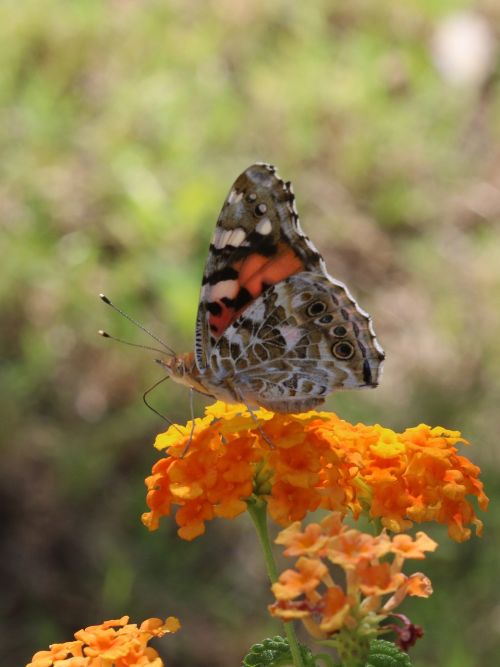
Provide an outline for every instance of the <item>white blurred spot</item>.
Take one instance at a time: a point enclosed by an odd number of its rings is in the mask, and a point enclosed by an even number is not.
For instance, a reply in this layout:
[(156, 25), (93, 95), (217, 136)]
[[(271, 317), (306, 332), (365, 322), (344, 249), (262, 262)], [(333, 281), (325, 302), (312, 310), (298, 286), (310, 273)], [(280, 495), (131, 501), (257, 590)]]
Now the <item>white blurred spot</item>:
[(91, 254), (91, 249), (88, 237), (81, 231), (74, 231), (64, 235), (57, 243), (57, 251), (61, 261), (70, 266), (76, 266), (85, 262)]
[(49, 327), (45, 333), (45, 339), (47, 343), (53, 351), (56, 357), (63, 358), (67, 356), (73, 349), (76, 343), (76, 334), (71, 328), (62, 324)]
[(478, 215), (487, 219), (492, 219), (500, 216), (500, 189), (488, 182), (478, 182), (471, 187), (464, 195), (463, 199), (465, 206)]
[(479, 14), (471, 11), (465, 11), (452, 14), (439, 23), (436, 28), (432, 42), (432, 53), (435, 64), (444, 79), (452, 85), (460, 86), (479, 87), (493, 71), (497, 49), (495, 36), (487, 20)]
[(99, 420), (107, 409), (107, 400), (105, 395), (101, 389), (90, 383), (83, 386), (77, 394), (75, 401), (75, 407), (78, 414), (85, 420), (89, 422), (95, 422)]

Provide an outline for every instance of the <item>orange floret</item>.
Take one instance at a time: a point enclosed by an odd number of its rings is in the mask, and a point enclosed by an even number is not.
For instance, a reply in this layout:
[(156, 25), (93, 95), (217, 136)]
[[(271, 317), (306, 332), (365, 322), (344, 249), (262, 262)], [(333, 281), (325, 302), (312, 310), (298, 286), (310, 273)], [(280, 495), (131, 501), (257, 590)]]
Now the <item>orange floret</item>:
[(323, 633), (330, 634), (340, 629), (344, 623), (351, 610), (352, 602), (344, 592), (340, 586), (334, 585), (328, 588), (323, 598), (320, 606), (322, 619), (319, 628)]
[(360, 561), (369, 561), (383, 556), (391, 549), (391, 542), (387, 535), (384, 533), (376, 537), (347, 527), (336, 536), (329, 539), (327, 547), (325, 550), (330, 561), (341, 566), (347, 570), (355, 568)]
[(135, 624), (129, 624), (128, 615), (119, 619), (106, 621), (99, 625), (90, 626), (75, 633), (75, 641), (51, 645), (50, 650), (37, 652), (26, 667), (96, 667), (163, 667), (163, 662), (156, 651), (147, 645), (152, 637), (160, 637), (168, 633), (175, 633), (181, 627), (178, 619), (170, 616), (165, 620), (154, 618), (145, 620), (139, 627)]
[(308, 525), (303, 533), (300, 529), (300, 522), (297, 521), (281, 532), (279, 536), (276, 540), (277, 544), (287, 545), (287, 549), (283, 552), (285, 556), (310, 555), (312, 556), (322, 551), (328, 540), (328, 536), (323, 534), (322, 527), (318, 524), (313, 523)]
[(296, 570), (289, 569), (284, 571), (279, 578), (279, 581), (272, 585), (273, 592), (278, 600), (290, 600), (302, 594), (310, 595), (317, 587), (328, 571), (327, 567), (323, 564), (321, 560), (303, 557), (300, 557), (296, 564)]
[(457, 446), (466, 443), (458, 432), (421, 425), (398, 433), (378, 425), (350, 424), (332, 413), (311, 411), (303, 414), (277, 414), (261, 409), (250, 413), (246, 407), (218, 402), (208, 408), (204, 417), (184, 426), (175, 425), (157, 437), (155, 447), (167, 451), (167, 456), (154, 465), (151, 476), (146, 479), (148, 512), (143, 515), (143, 521), (150, 530), (156, 530), (161, 518), (179, 507), (176, 517), (181, 537), (191, 539), (203, 533), (205, 522), (215, 517), (234, 518), (245, 510), (247, 500), (254, 494), (266, 499), (270, 516), (283, 526), (304, 518), (308, 512), (323, 509), (359, 516), (363, 512), (381, 520), (383, 526), (395, 532), (407, 530), (414, 522), (435, 521), (447, 525), (450, 536), (459, 542), (469, 538), (472, 524), (480, 535), (482, 525), (470, 502), (475, 496), (481, 509), (486, 509), (488, 501), (479, 478), (479, 468), (458, 453)]
[(408, 535), (395, 535), (392, 539), (391, 548), (391, 552), (403, 558), (420, 559), (425, 559), (425, 551), (434, 551), (437, 547), (437, 543), (430, 538), (423, 532), (418, 532), (415, 539)]

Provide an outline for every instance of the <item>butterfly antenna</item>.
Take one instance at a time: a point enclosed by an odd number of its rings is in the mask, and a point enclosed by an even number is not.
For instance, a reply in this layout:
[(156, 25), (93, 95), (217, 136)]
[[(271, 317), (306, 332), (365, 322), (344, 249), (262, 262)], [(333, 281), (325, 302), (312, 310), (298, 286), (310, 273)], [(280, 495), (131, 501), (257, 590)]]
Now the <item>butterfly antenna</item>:
[(152, 391), (169, 378), (167, 375), (155, 383), (144, 392), (143, 397), (143, 401), (146, 406), (153, 412), (169, 424), (169, 426), (173, 426), (181, 435), (185, 435), (182, 432), (174, 422), (162, 414), (151, 405), (147, 399), (147, 397)]
[[(144, 332), (156, 341), (166, 350), (168, 354), (175, 357), (176, 355), (174, 351), (165, 343), (145, 327), (118, 307), (113, 303), (112, 303), (108, 297), (103, 294), (98, 295), (104, 303), (108, 305)], [(104, 337), (110, 337), (109, 335)]]
[(158, 352), (164, 355), (165, 351), (158, 348), (153, 347), (135, 343), (123, 340), (110, 334), (103, 330), (99, 330), (98, 334), (104, 338), (107, 338), (116, 342), (119, 342), (126, 345), (151, 351)]

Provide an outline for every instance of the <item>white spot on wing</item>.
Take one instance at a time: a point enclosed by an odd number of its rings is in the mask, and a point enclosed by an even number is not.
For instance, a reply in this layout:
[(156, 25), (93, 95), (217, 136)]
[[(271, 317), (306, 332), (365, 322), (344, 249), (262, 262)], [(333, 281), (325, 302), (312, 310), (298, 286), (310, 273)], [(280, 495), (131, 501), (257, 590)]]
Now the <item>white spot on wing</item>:
[(245, 311), (245, 317), (261, 324), (265, 321), (266, 305), (263, 300), (259, 300), (256, 305), (255, 303), (250, 306), (248, 310)]
[(280, 332), (286, 342), (287, 350), (290, 350), (295, 347), (295, 346), (303, 335), (299, 327), (289, 326), (280, 326)]
[(219, 248), (224, 248), (228, 243), (230, 237), (232, 233), (232, 230), (224, 230), (221, 235), (219, 243)]
[(238, 291), (239, 285), (238, 281), (234, 280), (224, 280), (226, 281), (221, 281), (210, 287), (209, 294), (209, 301), (216, 301), (221, 299), (224, 297), (230, 298), (234, 298)]
[(256, 230), (259, 234), (263, 235), (267, 235), (271, 233), (272, 229), (272, 224), (269, 218), (265, 217), (260, 220), (256, 227)]
[(235, 247), (239, 247), (246, 238), (246, 234), (244, 228), (239, 227), (235, 229), (231, 233), (228, 244)]
[(226, 201), (230, 204), (239, 203), (243, 197), (243, 193), (237, 193), (236, 190), (231, 190), (231, 191)]
[(243, 244), (246, 239), (246, 233), (244, 229), (240, 227), (230, 230), (225, 230), (219, 226), (215, 231), (213, 239), (213, 244), (217, 250), (229, 246), (238, 247)]
[(216, 227), (214, 234), (212, 243), (215, 247), (215, 248), (219, 249), (220, 248), (220, 244), (221, 236), (223, 231), (221, 227)]

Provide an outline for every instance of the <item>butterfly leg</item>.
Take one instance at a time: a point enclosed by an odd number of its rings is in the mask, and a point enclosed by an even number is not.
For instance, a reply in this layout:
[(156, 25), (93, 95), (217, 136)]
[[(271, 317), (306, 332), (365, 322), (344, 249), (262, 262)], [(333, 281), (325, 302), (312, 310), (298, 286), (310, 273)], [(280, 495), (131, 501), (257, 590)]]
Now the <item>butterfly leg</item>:
[[(215, 416), (210, 424), (211, 428), (215, 426), (222, 421), (222, 419)], [(219, 432), (219, 435), (223, 444), (226, 445), (228, 444), (228, 441), (223, 434)]]
[(244, 405), (251, 416), (253, 421), (257, 424), (257, 429), (264, 441), (268, 444), (271, 449), (275, 449), (275, 446), (263, 430), (261, 426), (258, 421), (258, 419), (253, 410), (245, 401), (239, 390), (231, 383), (227, 379), (225, 384), (227, 389), (234, 397), (236, 401)]
[(275, 445), (271, 440), (266, 434), (259, 423), (258, 419), (252, 408), (245, 403), (239, 395), (239, 400), (244, 404), (252, 419), (257, 425), (257, 429), (265, 442), (269, 445), (270, 449), (275, 449)]
[(174, 422), (154, 408), (149, 402), (148, 398), (147, 398), (150, 393), (163, 382), (168, 379), (168, 376), (164, 376), (164, 377), (148, 388), (143, 394), (143, 401), (146, 406), (153, 412), (161, 418), (168, 423), (169, 426), (173, 426), (182, 436), (182, 432), (179, 428)]
[(192, 442), (194, 433), (195, 423), (194, 408), (193, 389), (191, 388), (189, 393), (190, 397), (190, 402), (191, 426), (191, 430), (188, 442), (186, 444), (180, 456), (181, 460), (186, 455)]

